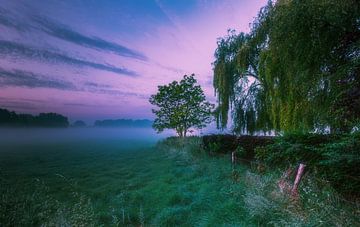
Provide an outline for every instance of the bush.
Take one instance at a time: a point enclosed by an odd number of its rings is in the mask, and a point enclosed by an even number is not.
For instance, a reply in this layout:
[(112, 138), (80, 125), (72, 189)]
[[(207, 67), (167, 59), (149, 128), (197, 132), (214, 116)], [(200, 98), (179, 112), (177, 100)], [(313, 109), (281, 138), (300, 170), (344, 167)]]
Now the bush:
[(346, 193), (356, 193), (360, 196), (360, 132), (348, 135), (342, 137), (338, 140), (327, 144), (321, 149), (322, 157), (318, 164), (322, 175), (328, 180), (333, 183), (335, 187)]
[(236, 149), (237, 147), (237, 137), (233, 135), (207, 135), (202, 137), (203, 148), (208, 152), (212, 153), (225, 154), (230, 153)]
[(274, 140), (274, 137), (266, 136), (249, 136), (246, 135), (238, 137), (237, 142), (238, 146), (241, 146), (244, 151), (242, 156), (240, 157), (249, 160), (250, 160), (254, 159), (255, 155), (255, 149), (262, 147), (264, 147), (268, 145), (273, 144)]
[(246, 135), (238, 137), (233, 135), (208, 135), (202, 137), (203, 141), (203, 146), (205, 150), (211, 153), (226, 154), (230, 153), (239, 149), (241, 149), (241, 153), (239, 157), (246, 159), (253, 159), (255, 155), (254, 150), (258, 147), (262, 147), (273, 143), (273, 137), (263, 136), (248, 136)]
[(282, 136), (275, 139), (275, 143), (267, 146), (263, 149), (256, 149), (255, 154), (256, 158), (270, 166), (284, 168), (301, 163), (305, 163), (308, 171), (315, 171), (321, 177), (328, 181), (339, 191), (346, 193), (359, 194), (360, 190), (360, 180), (359, 176), (360, 164), (360, 133), (352, 133), (354, 134), (334, 135), (304, 134), (294, 134)]

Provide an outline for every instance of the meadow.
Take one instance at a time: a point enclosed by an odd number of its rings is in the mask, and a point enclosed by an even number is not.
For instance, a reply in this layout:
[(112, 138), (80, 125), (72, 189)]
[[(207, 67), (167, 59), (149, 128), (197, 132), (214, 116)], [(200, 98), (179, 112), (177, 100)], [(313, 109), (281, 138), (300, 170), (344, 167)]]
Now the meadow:
[(259, 174), (253, 164), (241, 163), (234, 167), (230, 163), (229, 156), (209, 156), (201, 147), (200, 138), (194, 137), (183, 140), (161, 138), (144, 133), (140, 138), (118, 137), (114, 130), (112, 136), (104, 136), (105, 131), (101, 132), (102, 136), (82, 136), (82, 139), (69, 139), (76, 135), (67, 131), (68, 139), (49, 139), (40, 141), (33, 138), (24, 139), (17, 143), (9, 138), (0, 142), (0, 226), (354, 226), (359, 225), (359, 207), (357, 203), (346, 202), (329, 187), (319, 184), (318, 180), (310, 176), (305, 177), (301, 185), (299, 201), (293, 201), (279, 192), (276, 182), (283, 173), (276, 171)]

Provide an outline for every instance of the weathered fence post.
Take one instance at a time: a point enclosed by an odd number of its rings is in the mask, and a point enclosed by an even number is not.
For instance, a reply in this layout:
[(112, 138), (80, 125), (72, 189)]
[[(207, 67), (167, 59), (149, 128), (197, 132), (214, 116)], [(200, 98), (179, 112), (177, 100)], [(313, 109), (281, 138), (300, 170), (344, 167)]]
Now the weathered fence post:
[(231, 154), (232, 171), (232, 177), (234, 182), (238, 182), (239, 180), (239, 176), (240, 178), (238, 171), (236, 169), (236, 162), (237, 160), (236, 153), (234, 150)]
[(234, 151), (231, 153), (231, 160), (233, 165), (237, 164), (236, 163), (236, 155)]
[(304, 168), (307, 166), (304, 164), (300, 163), (297, 173), (291, 193), (293, 196), (297, 196), (298, 194), (298, 190), (297, 192), (298, 186), (299, 184), (302, 176), (304, 172)]

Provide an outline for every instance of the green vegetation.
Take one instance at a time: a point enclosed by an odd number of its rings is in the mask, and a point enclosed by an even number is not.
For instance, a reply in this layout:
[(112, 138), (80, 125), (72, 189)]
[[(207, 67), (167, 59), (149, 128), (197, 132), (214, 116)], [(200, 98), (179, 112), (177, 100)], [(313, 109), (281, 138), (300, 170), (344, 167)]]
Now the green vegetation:
[[(259, 162), (273, 168), (280, 168), (284, 171), (301, 163), (306, 164), (308, 173), (315, 175), (328, 183), (339, 192), (350, 197), (359, 195), (360, 187), (359, 169), (360, 163), (360, 139), (359, 134), (360, 108), (360, 6), (356, 0), (337, 1), (333, 0), (279, 0), (270, 2), (261, 9), (253, 22), (250, 33), (237, 33), (233, 30), (229, 30), (226, 36), (218, 40), (215, 55), (213, 84), (218, 98), (218, 106), (215, 112), (218, 127), (225, 128), (228, 122), (228, 114), (231, 110), (233, 125), (233, 131), (238, 134), (246, 133), (250, 134), (271, 132), (281, 136), (276, 137), (271, 145), (257, 147), (252, 154), (243, 147), (237, 148), (239, 155), (250, 157), (253, 153)], [(223, 150), (224, 142), (218, 144), (210, 144), (213, 148)], [(247, 146), (254, 143), (245, 142)]]
[(273, 170), (263, 174), (247, 165), (242, 164), (232, 167), (228, 155), (214, 157), (207, 155), (207, 151), (201, 149), (202, 140), (196, 136), (185, 138), (170, 138), (161, 142), (155, 147), (149, 147), (145, 144), (141, 147), (125, 146), (123, 141), (104, 142), (94, 141), (87, 144), (74, 143), (26, 145), (26, 151), (23, 146), (1, 147), (0, 159), (1, 181), (0, 222), (2, 226), (40, 225), (46, 226), (63, 225), (90, 226), (254, 226), (264, 225), (277, 226), (355, 226), (360, 224), (358, 213), (359, 204), (344, 201), (326, 182), (319, 180), (309, 173), (304, 177), (300, 186), (300, 197), (298, 202), (279, 192), (277, 182), (282, 173)]
[(275, 2), (271, 1), (261, 9), (252, 25), (251, 31), (247, 34), (243, 33), (238, 34), (230, 30), (228, 35), (218, 40), (218, 46), (215, 52), (214, 73), (214, 85), (218, 98), (217, 118), (219, 127), (226, 127), (228, 114), (231, 105), (234, 124), (234, 131), (238, 133), (264, 131), (290, 132), (297, 131), (305, 132), (314, 131), (349, 132), (359, 123), (360, 117), (360, 22), (360, 6), (356, 0), (306, 0), (302, 1), (288, 0), (279, 0)]
[(306, 171), (327, 182), (340, 193), (349, 197), (358, 197), (360, 190), (360, 179), (359, 175), (360, 169), (360, 132), (355, 132), (351, 134), (336, 135), (310, 134), (296, 133), (298, 134), (287, 134), (283, 136), (276, 137), (254, 136), (214, 135), (202, 136), (203, 147), (209, 155), (230, 154), (235, 151), (237, 158), (246, 161), (256, 161), (268, 167), (268, 171), (278, 168), (284, 170), (291, 168), (295, 169), (300, 163), (306, 164)]
[(59, 114), (55, 113), (41, 113), (37, 116), (34, 116), (30, 114), (16, 114), (15, 112), (0, 108), (0, 127), (58, 127), (65, 128), (69, 126), (68, 118)]
[(213, 105), (206, 101), (206, 98), (200, 86), (195, 84), (197, 83), (194, 73), (190, 76), (184, 75), (183, 79), (180, 82), (174, 81), (168, 85), (158, 86), (158, 92), (156, 95), (152, 95), (149, 102), (159, 108), (152, 110), (156, 117), (153, 126), (158, 132), (162, 132), (165, 129), (175, 129), (176, 133), (181, 137), (185, 137), (190, 128), (195, 128), (200, 129), (206, 126), (211, 120)]
[(316, 176), (330, 183), (337, 190), (343, 194), (349, 196), (359, 196), (360, 188), (360, 179), (359, 175), (360, 169), (360, 132), (352, 134), (338, 135), (330, 135), (332, 136), (313, 134), (291, 134), (276, 138), (274, 144), (264, 147), (256, 149), (256, 157), (269, 166), (281, 167), (284, 169), (290, 166), (295, 166), (301, 162), (307, 164), (307, 169), (312, 173), (316, 173)]
[[(194, 77), (185, 75), (181, 81), (158, 87), (158, 93), (151, 96), (149, 102), (159, 108), (152, 110), (156, 117), (153, 127), (159, 132), (168, 129), (174, 129), (180, 138), (174, 137), (160, 142), (154, 147), (135, 141), (93, 141), (86, 143), (66, 142), (55, 144), (0, 144), (0, 226), (42, 225), (46, 226), (266, 226), (360, 226), (359, 214), (360, 170), (360, 134), (359, 130), (360, 114), (360, 5), (354, 0), (280, 0), (269, 3), (261, 9), (248, 34), (229, 31), (228, 35), (218, 40), (214, 64), (214, 85), (218, 98), (218, 106), (215, 112), (218, 126), (224, 129), (228, 121), (228, 112), (232, 111), (234, 132), (240, 134), (245, 132), (249, 134), (275, 132), (282, 137), (218, 135), (185, 138), (191, 128), (203, 128), (211, 120), (213, 105), (206, 101), (204, 93)], [(58, 126), (50, 120), (55, 118), (68, 125), (66, 118), (54, 114), (22, 115), (0, 109), (0, 124), (7, 125), (18, 121), (27, 123), (29, 119), (43, 125)], [(289, 193), (294, 180), (289, 170), (294, 170), (300, 162), (307, 165), (296, 194)], [(98, 126), (132, 124), (130, 120), (106, 121), (97, 121)], [(238, 157), (237, 164), (229, 162), (231, 151)]]
[(202, 137), (203, 146), (206, 151), (211, 154), (228, 154), (234, 151), (238, 153), (237, 157), (242, 159), (253, 160), (255, 156), (255, 149), (261, 147), (265, 147), (265, 146), (273, 143), (275, 137), (265, 136), (252, 136), (244, 135), (238, 137), (234, 135), (222, 134), (218, 135), (206, 135)]

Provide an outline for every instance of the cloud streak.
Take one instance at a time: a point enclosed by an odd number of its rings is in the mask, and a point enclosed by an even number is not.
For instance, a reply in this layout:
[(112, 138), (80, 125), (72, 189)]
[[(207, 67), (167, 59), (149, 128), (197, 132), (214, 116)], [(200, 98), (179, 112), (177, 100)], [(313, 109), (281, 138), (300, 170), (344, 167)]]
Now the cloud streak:
[(31, 72), (19, 70), (7, 70), (0, 68), (0, 87), (16, 87), (39, 88), (46, 88), (62, 90), (71, 91), (77, 91), (86, 92), (116, 96), (120, 96), (127, 97), (131, 96), (140, 98), (141, 99), (147, 99), (147, 96), (132, 92), (125, 92), (114, 89), (112, 86), (104, 84), (100, 84), (92, 82), (86, 82), (80, 87), (76, 86), (72, 83), (67, 81), (52, 79), (49, 77)]
[(132, 58), (144, 61), (147, 61), (148, 59), (144, 54), (113, 42), (106, 41), (98, 37), (93, 37), (85, 35), (73, 30), (66, 26), (50, 20), (46, 18), (42, 17), (33, 17), (35, 22), (39, 25), (41, 30), (49, 35), (75, 44), (94, 49), (107, 52), (110, 52), (120, 56)]
[(19, 31), (24, 31), (26, 30), (24, 25), (18, 22), (17, 22), (15, 18), (11, 17), (8, 11), (0, 7), (0, 24), (1, 24), (6, 27), (9, 27), (14, 28)]
[(46, 61), (50, 63), (62, 63), (71, 65), (75, 65), (81, 67), (88, 67), (96, 69), (115, 73), (117, 74), (121, 74), (134, 77), (139, 75), (135, 72), (125, 68), (121, 68), (106, 64), (101, 64), (75, 58), (69, 56), (64, 54), (56, 53), (51, 51), (39, 49), (22, 44), (10, 41), (0, 40), (0, 55), (6, 56), (10, 55), (18, 57), (19, 56), (42, 61)]
[(45, 77), (44, 76), (35, 74), (31, 72), (29, 72), (18, 70), (8, 71), (1, 68), (0, 69), (0, 86), (5, 86), (3, 87), (10, 86), (22, 87), (35, 88), (51, 88), (63, 90), (76, 90), (76, 88), (72, 83), (64, 81), (57, 80), (53, 80)]

